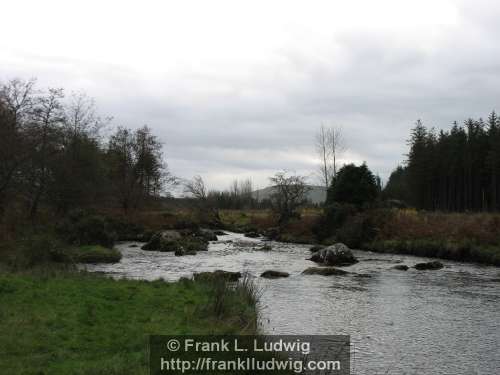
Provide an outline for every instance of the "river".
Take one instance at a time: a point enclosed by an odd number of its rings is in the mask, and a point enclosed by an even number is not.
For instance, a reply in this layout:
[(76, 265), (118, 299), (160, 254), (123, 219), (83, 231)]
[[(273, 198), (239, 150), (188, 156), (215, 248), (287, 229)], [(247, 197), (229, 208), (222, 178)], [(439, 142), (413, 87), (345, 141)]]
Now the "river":
[[(265, 242), (273, 247), (271, 251), (258, 250), (265, 243), (260, 239), (245, 238), (240, 234), (230, 233), (210, 244), (208, 252), (200, 252), (195, 256), (175, 257), (173, 253), (145, 252), (131, 242), (116, 245), (123, 255), (121, 263), (90, 265), (85, 266), (90, 271), (103, 272), (111, 276), (153, 280), (160, 278), (171, 281), (190, 276), (195, 272), (221, 270), (247, 272), (254, 277), (262, 293), (260, 304), (260, 326), (263, 334), (347, 334), (351, 336), (352, 350), (351, 373), (356, 374), (441, 374), (445, 375), (472, 374), (500, 374), (500, 268), (444, 260), (444, 269), (431, 271), (399, 271), (391, 268), (397, 264), (413, 265), (430, 259), (420, 257), (353, 251), (360, 262), (344, 269), (353, 273), (346, 276), (301, 275), (302, 271), (316, 264), (305, 259), (310, 256), (309, 246), (274, 242)], [(267, 280), (257, 276), (269, 268), (290, 273), (288, 278)]]

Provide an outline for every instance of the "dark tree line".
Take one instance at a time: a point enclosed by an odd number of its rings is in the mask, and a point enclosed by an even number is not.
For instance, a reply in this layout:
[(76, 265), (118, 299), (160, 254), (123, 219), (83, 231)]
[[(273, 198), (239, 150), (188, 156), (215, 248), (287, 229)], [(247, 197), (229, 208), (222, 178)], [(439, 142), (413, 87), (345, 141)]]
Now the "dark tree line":
[(84, 94), (74, 94), (66, 98), (62, 89), (37, 90), (35, 81), (13, 80), (0, 86), (0, 217), (10, 207), (34, 219), (44, 206), (62, 214), (74, 208), (101, 207), (119, 207), (126, 211), (138, 207), (152, 197), (159, 195), (165, 182), (172, 179), (162, 159), (162, 144), (147, 126), (134, 131), (119, 126), (108, 138), (103, 135), (102, 129), (108, 125), (110, 120), (101, 118), (96, 113), (94, 102)]
[(496, 113), (492, 112), (486, 120), (467, 119), (462, 126), (455, 122), (450, 130), (437, 132), (433, 129), (428, 129), (418, 120), (412, 131), (409, 143), (409, 153), (405, 167), (399, 167), (392, 173), (384, 192), (386, 197), (404, 200), (408, 203), (420, 209), (454, 211), (498, 211), (500, 207), (500, 120)]

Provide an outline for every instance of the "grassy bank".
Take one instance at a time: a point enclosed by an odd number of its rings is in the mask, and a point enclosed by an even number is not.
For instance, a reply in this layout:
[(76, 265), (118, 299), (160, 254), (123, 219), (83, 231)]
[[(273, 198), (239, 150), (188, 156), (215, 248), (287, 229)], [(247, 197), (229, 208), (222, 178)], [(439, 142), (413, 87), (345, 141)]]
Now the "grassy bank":
[[(277, 239), (285, 242), (329, 244), (333, 242), (344, 242), (350, 247), (379, 252), (396, 253), (482, 263), (500, 266), (500, 214), (490, 213), (452, 213), (417, 211), (410, 209), (377, 209), (348, 214), (335, 228), (333, 223), (321, 219), (321, 209), (307, 209), (302, 212), (301, 218), (281, 227)], [(263, 233), (268, 229), (277, 225), (270, 211), (266, 210), (226, 210), (220, 215), (227, 226), (244, 231), (253, 230)], [(330, 234), (322, 238), (316, 235), (322, 231)], [(332, 228), (320, 228), (331, 224)]]
[(114, 263), (119, 262), (122, 256), (118, 250), (114, 248), (108, 248), (98, 245), (84, 245), (86, 246), (73, 247), (69, 247), (64, 250), (64, 254), (66, 258), (75, 263)]
[(91, 274), (46, 269), (27, 273), (0, 272), (0, 369), (3, 374), (147, 374), (147, 338), (149, 334), (223, 334), (256, 333), (256, 319), (255, 294), (249, 286), (244, 284), (234, 289), (220, 283), (203, 283), (185, 280), (175, 283), (122, 280), (115, 280)]
[(379, 252), (400, 253), (421, 256), (482, 263), (500, 266), (500, 215), (491, 213), (451, 213), (418, 211), (409, 209), (402, 210), (390, 210), (382, 215), (378, 215), (377, 228), (377, 234), (373, 241), (364, 245), (365, 249)]
[(462, 242), (458, 242), (428, 239), (422, 239), (408, 240), (394, 239), (392, 240), (377, 240), (369, 243), (363, 246), (363, 249), (378, 252), (404, 254), (426, 257), (439, 258), (460, 261), (475, 262), (500, 266), (500, 247), (476, 244), (470, 241)]

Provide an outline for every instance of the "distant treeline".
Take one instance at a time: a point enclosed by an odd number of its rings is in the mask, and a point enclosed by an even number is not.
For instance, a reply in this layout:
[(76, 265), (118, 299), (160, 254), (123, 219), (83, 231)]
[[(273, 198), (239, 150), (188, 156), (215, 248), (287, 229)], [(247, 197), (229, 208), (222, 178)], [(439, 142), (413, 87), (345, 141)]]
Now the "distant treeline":
[(126, 211), (139, 206), (152, 197), (159, 196), (165, 181), (171, 178), (162, 159), (162, 146), (157, 137), (145, 126), (134, 131), (123, 127), (108, 128), (109, 119), (97, 116), (93, 100), (82, 94), (74, 94), (66, 98), (62, 89), (39, 90), (33, 81), (13, 80), (0, 85), (0, 220), (7, 210), (35, 219), (43, 207), (62, 214), (74, 208), (118, 207)]
[(409, 152), (405, 165), (399, 167), (392, 173), (384, 190), (385, 198), (401, 200), (419, 209), (453, 211), (498, 211), (500, 207), (500, 120), (496, 113), (492, 111), (487, 121), (470, 119), (466, 120), (462, 126), (455, 122), (449, 131), (437, 131), (425, 127), (419, 119), (412, 131), (409, 141)]

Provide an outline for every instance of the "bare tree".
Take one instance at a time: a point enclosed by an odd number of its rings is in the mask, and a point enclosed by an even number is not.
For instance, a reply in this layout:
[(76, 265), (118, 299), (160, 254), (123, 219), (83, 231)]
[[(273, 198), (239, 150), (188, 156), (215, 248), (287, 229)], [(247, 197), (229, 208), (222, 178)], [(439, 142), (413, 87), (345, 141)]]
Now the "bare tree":
[(29, 193), (30, 207), (30, 216), (33, 220), (37, 213), (40, 202), (47, 189), (51, 175), (50, 163), (55, 154), (60, 151), (60, 132), (64, 117), (61, 101), (64, 96), (62, 89), (50, 88), (46, 94), (37, 98), (37, 102), (34, 111), (34, 122), (31, 128), (38, 142), (37, 146), (33, 149), (33, 156), (29, 171), (30, 185), (31, 188)]
[(107, 125), (111, 122), (112, 118), (108, 117), (102, 118), (98, 116), (94, 99), (90, 97), (84, 92), (72, 92), (68, 105), (65, 108), (65, 124), (69, 131), (68, 132), (70, 136), (77, 138), (82, 134), (95, 139), (98, 138), (99, 132)]
[(35, 100), (35, 89), (36, 79), (31, 79), (27, 81), (19, 79), (13, 79), (0, 88), (0, 93), (2, 100), (13, 115), (15, 124), (19, 126), (27, 117), (31, 115)]
[(110, 175), (115, 192), (125, 213), (131, 208), (139, 208), (140, 204), (152, 198), (159, 196), (166, 184), (171, 184), (175, 183), (175, 178), (169, 171), (167, 165), (163, 161), (162, 144), (158, 138), (154, 136), (149, 127), (145, 126), (134, 131), (120, 127), (116, 131), (110, 138), (108, 146), (108, 154), (110, 162)]
[(253, 191), (253, 187), (252, 180), (249, 178), (246, 179), (241, 181), (240, 184), (240, 195), (244, 205), (246, 206), (250, 206), (252, 205), (253, 197), (252, 195)]
[(231, 184), (229, 188), (230, 195), (234, 198), (235, 198), (239, 197), (240, 193), (240, 189), (238, 180), (236, 179), (234, 179)]
[(201, 176), (197, 175), (195, 176), (194, 176), (192, 180), (186, 181), (184, 185), (184, 191), (192, 196), (192, 197), (201, 201), (207, 200), (208, 196), (207, 190), (204, 182)]
[(320, 159), (319, 172), (320, 178), (325, 187), (328, 188), (330, 184), (330, 149), (329, 144), (328, 129), (324, 129), (326, 128), (322, 124), (319, 130), (315, 137), (315, 141), (316, 151)]
[(21, 167), (28, 162), (31, 156), (33, 148), (36, 144), (35, 140), (28, 134), (27, 129), (32, 118), (35, 98), (35, 89), (34, 91), (35, 80), (23, 81), (15, 78), (6, 84), (0, 86), (0, 216), (2, 216), (7, 200), (8, 191), (13, 191), (12, 186)]
[(336, 176), (338, 168), (337, 169), (338, 160), (342, 154), (346, 149), (344, 138), (340, 127), (330, 127), (326, 128), (323, 124), (315, 135), (315, 140), (316, 151), (321, 163), (318, 166), (321, 183), (327, 188), (329, 187), (334, 177)]
[(335, 177), (337, 173), (337, 161), (340, 156), (346, 151), (346, 146), (341, 127), (329, 127), (327, 135), (328, 141), (328, 145), (332, 161), (332, 167), (333, 171), (332, 176)]
[(300, 217), (299, 208), (306, 202), (306, 195), (309, 190), (309, 188), (306, 183), (306, 177), (298, 175), (289, 175), (284, 171), (275, 174), (270, 180), (273, 186), (273, 192), (271, 195), (271, 200), (273, 209), (278, 216), (278, 221), (280, 225), (287, 223), (291, 219), (295, 217)]
[(213, 225), (219, 227), (222, 225), (222, 221), (220, 217), (220, 213), (214, 201), (211, 199), (205, 184), (201, 176), (198, 175), (193, 177), (193, 179), (185, 182), (184, 185), (184, 192), (190, 194), (194, 198), (197, 203), (197, 209), (199, 210), (200, 218), (202, 219), (208, 217), (208, 224)]

